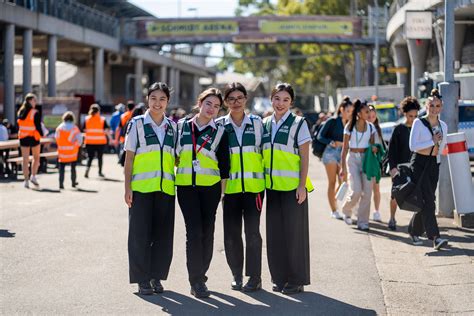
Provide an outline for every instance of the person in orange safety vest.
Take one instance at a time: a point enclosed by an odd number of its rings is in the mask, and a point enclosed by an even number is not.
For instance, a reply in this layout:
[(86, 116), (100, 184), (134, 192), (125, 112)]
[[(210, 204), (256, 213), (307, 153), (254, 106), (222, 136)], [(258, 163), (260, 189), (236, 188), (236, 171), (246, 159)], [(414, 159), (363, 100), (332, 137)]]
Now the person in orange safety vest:
[(107, 136), (109, 128), (108, 124), (104, 117), (100, 115), (100, 106), (97, 104), (91, 104), (89, 111), (84, 123), (83, 130), (85, 134), (84, 142), (86, 146), (87, 153), (88, 159), (87, 164), (87, 168), (85, 173), (85, 177), (88, 178), (89, 177), (89, 173), (93, 158), (97, 154), (98, 159), (99, 171), (99, 176), (104, 177), (102, 172), (103, 160), (102, 158), (105, 146), (108, 142)]
[(58, 150), (59, 172), (59, 185), (60, 189), (64, 189), (65, 166), (69, 164), (71, 165), (71, 175), (72, 187), (76, 187), (78, 184), (76, 180), (76, 165), (79, 149), (82, 143), (82, 135), (79, 129), (75, 124), (75, 117), (72, 111), (68, 111), (63, 114), (62, 119), (63, 122), (56, 128), (55, 136)]
[[(17, 113), (18, 118), (17, 122), (19, 127), (18, 136), (20, 143), (22, 157), (23, 159), (22, 168), (25, 180), (24, 181), (24, 187), (29, 189), (29, 180), (35, 185), (39, 185), (36, 178), (40, 162), (40, 139), (43, 135), (43, 131), (41, 125), (41, 114), (35, 109), (37, 101), (36, 95), (29, 93), (25, 96), (25, 100)], [(29, 175), (29, 161), (30, 149), (33, 156), (33, 159), (31, 169), (31, 178)]]

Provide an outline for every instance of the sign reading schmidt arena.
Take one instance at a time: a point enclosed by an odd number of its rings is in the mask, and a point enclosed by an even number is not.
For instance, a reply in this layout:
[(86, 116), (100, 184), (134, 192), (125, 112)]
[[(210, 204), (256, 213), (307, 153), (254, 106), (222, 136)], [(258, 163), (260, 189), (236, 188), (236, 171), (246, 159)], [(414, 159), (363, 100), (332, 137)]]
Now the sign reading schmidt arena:
[(202, 35), (230, 35), (237, 34), (239, 29), (237, 21), (191, 21), (189, 22), (148, 22), (146, 25), (146, 30), (148, 37), (179, 36)]

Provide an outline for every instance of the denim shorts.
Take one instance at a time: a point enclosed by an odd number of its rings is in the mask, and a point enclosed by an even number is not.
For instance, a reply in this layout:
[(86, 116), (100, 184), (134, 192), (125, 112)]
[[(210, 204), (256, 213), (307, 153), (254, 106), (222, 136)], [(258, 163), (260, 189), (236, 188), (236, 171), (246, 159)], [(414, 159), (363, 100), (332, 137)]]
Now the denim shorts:
[(336, 163), (340, 163), (341, 159), (341, 157), (342, 147), (337, 147), (335, 148), (329, 145), (327, 145), (323, 154), (322, 159), (323, 164)]

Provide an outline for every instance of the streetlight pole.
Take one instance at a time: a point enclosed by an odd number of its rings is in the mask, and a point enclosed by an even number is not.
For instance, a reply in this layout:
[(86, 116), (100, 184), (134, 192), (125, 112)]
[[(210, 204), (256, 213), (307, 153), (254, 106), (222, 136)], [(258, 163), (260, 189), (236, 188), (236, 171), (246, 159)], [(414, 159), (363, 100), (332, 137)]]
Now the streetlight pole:
[[(444, 47), (444, 82), (439, 84), (440, 92), (443, 97), (444, 110), (441, 115), (442, 120), (444, 120), (448, 126), (448, 133), (455, 133), (458, 129), (458, 115), (459, 111), (457, 102), (458, 98), (459, 84), (454, 81), (454, 40), (455, 36), (454, 31), (455, 26), (454, 19), (454, 1), (445, 0)], [(446, 156), (441, 156), (441, 160), (439, 182), (439, 214), (443, 216), (452, 216), (454, 208), (454, 201), (448, 163)]]
[(379, 43), (379, 28), (378, 24), (379, 16), (379, 11), (378, 0), (374, 0), (375, 8), (375, 20), (374, 24), (375, 46), (375, 52), (374, 57), (375, 61), (374, 70), (374, 79), (375, 91), (375, 95), (378, 99), (379, 95), (379, 56), (380, 52)]

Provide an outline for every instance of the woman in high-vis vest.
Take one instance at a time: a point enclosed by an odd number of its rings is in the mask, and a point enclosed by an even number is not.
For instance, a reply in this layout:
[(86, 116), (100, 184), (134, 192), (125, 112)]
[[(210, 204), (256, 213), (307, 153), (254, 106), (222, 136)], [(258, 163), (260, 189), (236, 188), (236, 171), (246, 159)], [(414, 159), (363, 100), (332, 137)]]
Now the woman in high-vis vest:
[[(40, 162), (40, 139), (43, 134), (41, 123), (41, 117), (39, 112), (35, 109), (37, 101), (36, 96), (29, 92), (26, 96), (24, 101), (17, 114), (18, 118), (17, 122), (19, 127), (18, 136), (20, 143), (22, 157), (23, 159), (22, 168), (25, 180), (24, 181), (24, 187), (29, 189), (29, 180), (35, 185), (39, 185), (37, 181), (36, 176)], [(33, 156), (31, 171), (31, 178), (29, 175), (29, 161), (30, 149)]]
[[(225, 195), (223, 201), (224, 241), (226, 259), (233, 275), (232, 289), (250, 292), (261, 289), (261, 268), (262, 240), (259, 229), (260, 223), (260, 217), (265, 187), (265, 183), (261, 145), (262, 141), (263, 125), (259, 116), (249, 116), (244, 112), (247, 98), (247, 91), (241, 83), (232, 83), (225, 86), (224, 101), (231, 113), (216, 120), (216, 124), (224, 126), (228, 134), (230, 158), (230, 166), (229, 179), (225, 181)], [(242, 218), (245, 223), (245, 238), (246, 242), (245, 265), (246, 274), (249, 278), (247, 283), (243, 287), (243, 274), (244, 256), (242, 236)]]
[(229, 177), (229, 158), (228, 139), (224, 127), (215, 125), (214, 120), (223, 102), (221, 92), (214, 88), (209, 88), (201, 93), (198, 97), (197, 106), (199, 113), (191, 119), (187, 118), (178, 121), (178, 131), (177, 154), (179, 162), (176, 174), (176, 180), (178, 200), (185, 221), (186, 231), (186, 249), (188, 277), (191, 287), (191, 294), (201, 298), (208, 297), (210, 293), (206, 286), (207, 277), (206, 273), (212, 259), (216, 210), (221, 197), (221, 180)]
[(310, 284), (310, 266), (307, 192), (314, 190), (308, 176), (309, 150), (311, 139), (308, 125), (303, 117), (293, 114), (290, 109), (294, 102), (295, 94), (290, 84), (283, 83), (275, 86), (271, 93), (271, 100), (274, 113), (263, 120), (264, 131), (263, 136), (263, 155), (265, 171), (267, 202), (266, 226), (267, 238), (267, 254), (270, 271), (273, 283), (273, 291), (291, 294), (302, 292), (305, 285)]
[(72, 187), (76, 187), (78, 184), (76, 180), (76, 165), (79, 149), (82, 143), (82, 136), (79, 129), (75, 124), (75, 117), (72, 111), (68, 111), (63, 114), (62, 119), (63, 122), (56, 128), (55, 136), (58, 150), (59, 172), (59, 185), (60, 189), (64, 189), (64, 184), (65, 168), (67, 164), (71, 164), (71, 177)]
[(177, 135), (176, 124), (164, 115), (170, 98), (170, 92), (166, 83), (156, 82), (149, 87), (147, 100), (149, 109), (142, 115), (134, 117), (128, 126), (124, 146), (126, 153), (124, 172), (125, 176), (125, 201), (129, 209), (129, 234), (128, 238), (129, 270), (130, 283), (138, 283), (139, 293), (146, 295), (163, 292), (162, 280), (166, 280), (168, 275), (173, 253), (173, 244), (175, 209), (175, 146)]
[(105, 146), (108, 142), (107, 136), (109, 128), (108, 124), (104, 117), (100, 115), (100, 106), (97, 104), (92, 104), (89, 110), (88, 115), (85, 120), (84, 127), (83, 129), (85, 133), (84, 144), (85, 142), (88, 157), (87, 164), (87, 168), (85, 173), (85, 177), (88, 178), (93, 159), (97, 154), (99, 171), (98, 174), (100, 177), (104, 177), (102, 172), (103, 160), (103, 154)]

